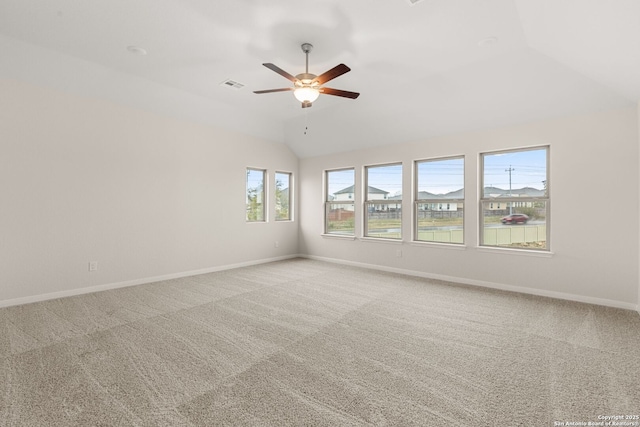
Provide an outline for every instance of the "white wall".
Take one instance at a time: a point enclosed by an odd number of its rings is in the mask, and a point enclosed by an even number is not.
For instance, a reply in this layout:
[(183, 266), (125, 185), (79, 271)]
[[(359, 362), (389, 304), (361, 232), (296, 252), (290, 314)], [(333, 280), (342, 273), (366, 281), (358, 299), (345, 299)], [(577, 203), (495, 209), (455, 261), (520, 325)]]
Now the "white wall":
[[(2, 231), (0, 239), (0, 304), (26, 302), (44, 295), (81, 292), (99, 285), (109, 285), (294, 255), (297, 251), (297, 222), (245, 224), (245, 167), (269, 169), (271, 184), (276, 170), (293, 172), (297, 180), (298, 160), (286, 146), (211, 127), (173, 119), (95, 99), (84, 98), (11, 80), (0, 79), (0, 222)], [(99, 261), (99, 271), (88, 273), (88, 261)], [(271, 215), (273, 219), (273, 195), (271, 191)]]
[[(301, 209), (300, 236), (300, 252), (313, 257), (337, 259), (348, 262), (483, 285), (635, 309), (638, 302), (639, 260), (638, 236), (639, 230), (638, 126), (639, 116), (635, 108), (553, 120), (489, 131), (461, 134), (422, 141), (321, 157), (300, 160), (300, 189), (304, 199)], [(467, 200), (465, 204), (465, 248), (410, 243), (411, 227), (408, 214), (413, 209), (408, 196), (403, 202), (403, 211), (406, 216), (403, 226), (404, 243), (400, 244), (375, 242), (363, 239), (347, 240), (321, 236), (323, 229), (323, 207), (322, 181), (324, 169), (356, 167), (356, 188), (361, 188), (361, 176), (364, 165), (401, 161), (404, 165), (404, 194), (410, 194), (412, 160), (463, 154), (466, 158), (465, 181)], [(478, 248), (478, 160), (480, 152), (550, 144), (551, 256), (526, 255), (522, 252)], [(599, 210), (602, 205), (621, 205), (621, 210)], [(361, 191), (356, 197), (356, 206), (362, 205)], [(359, 217), (355, 223), (358, 230), (363, 226)], [(396, 257), (398, 249), (402, 251), (402, 257)], [(595, 228), (600, 230), (596, 233), (587, 233)]]
[[(627, 307), (636, 306), (640, 295), (640, 253), (636, 236), (640, 236), (640, 178), (638, 172), (640, 161), (640, 108), (548, 121), (490, 131), (464, 134), (316, 158), (298, 160), (287, 147), (205, 125), (178, 120), (95, 99), (76, 96), (7, 79), (0, 79), (0, 251), (0, 306), (44, 297), (81, 292), (100, 287), (290, 256), (297, 253), (480, 284)], [(395, 244), (321, 237), (323, 226), (322, 176), (324, 169), (353, 166), (357, 169), (356, 186), (362, 188), (361, 172), (364, 165), (402, 161), (408, 172), (414, 159), (465, 154), (467, 188), (465, 249), (410, 243)], [(551, 144), (551, 196), (552, 255), (545, 257), (520, 255), (477, 248), (477, 194), (478, 154), (483, 151)], [(248, 224), (244, 221), (245, 167), (268, 168), (271, 181), (275, 170), (293, 171), (297, 194), (305, 199), (295, 209), (296, 222)], [(597, 212), (595, 199), (622, 201), (624, 220), (615, 212)], [(595, 225), (607, 231), (585, 237), (580, 231)], [(99, 261), (99, 271), (88, 273), (88, 261)], [(410, 222), (405, 220), (403, 235), (411, 236)], [(411, 212), (410, 199), (403, 200), (403, 212)], [(404, 174), (405, 189), (411, 187), (411, 176)]]

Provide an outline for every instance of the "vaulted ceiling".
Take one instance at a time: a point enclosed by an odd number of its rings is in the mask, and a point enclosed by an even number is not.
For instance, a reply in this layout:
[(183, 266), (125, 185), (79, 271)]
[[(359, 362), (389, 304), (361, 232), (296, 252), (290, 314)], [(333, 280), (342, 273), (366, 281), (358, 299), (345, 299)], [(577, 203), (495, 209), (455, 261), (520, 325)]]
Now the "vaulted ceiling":
[[(100, 97), (139, 108), (237, 130), (269, 140), (287, 143), (300, 158), (394, 143), (419, 140), (438, 135), (489, 128), (566, 115), (637, 105), (640, 93), (640, 0), (420, 0), (412, 4), (411, 0), (213, 0), (0, 0), (0, 76), (45, 85), (86, 96)], [(310, 72), (319, 74), (342, 62), (353, 69), (326, 86), (362, 93), (357, 100), (321, 95), (311, 108), (303, 109), (290, 92), (255, 95), (254, 90), (287, 87), (292, 83), (260, 64), (270, 62), (295, 75), (304, 71), (305, 58), (299, 46), (306, 41), (315, 45), (309, 60)], [(222, 83), (228, 78), (245, 85), (238, 90)], [(132, 53), (127, 46), (144, 48), (146, 55)]]

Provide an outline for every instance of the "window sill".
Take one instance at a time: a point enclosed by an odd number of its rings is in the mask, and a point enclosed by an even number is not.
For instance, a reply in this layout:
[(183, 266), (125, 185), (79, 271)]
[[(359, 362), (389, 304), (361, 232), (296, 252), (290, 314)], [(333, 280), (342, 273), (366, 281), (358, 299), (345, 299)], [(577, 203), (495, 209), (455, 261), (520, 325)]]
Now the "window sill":
[(350, 235), (328, 234), (325, 233), (321, 234), (321, 237), (326, 238), (336, 239), (349, 240), (353, 240), (357, 239), (354, 237), (356, 236)]
[(524, 256), (546, 258), (552, 258), (554, 255), (554, 253), (549, 251), (542, 251), (522, 249), (515, 249), (495, 247), (477, 246), (475, 249), (479, 252), (493, 253), (496, 254), (511, 255)]
[(387, 243), (394, 244), (400, 244), (398, 245), (404, 244), (404, 241), (400, 239), (377, 238), (374, 237), (362, 237), (358, 240), (360, 240), (364, 242)]
[(457, 250), (463, 250), (461, 251), (467, 250), (467, 246), (463, 244), (448, 243), (440, 242), (413, 241), (410, 242), (411, 246), (424, 247), (429, 247), (442, 249)]

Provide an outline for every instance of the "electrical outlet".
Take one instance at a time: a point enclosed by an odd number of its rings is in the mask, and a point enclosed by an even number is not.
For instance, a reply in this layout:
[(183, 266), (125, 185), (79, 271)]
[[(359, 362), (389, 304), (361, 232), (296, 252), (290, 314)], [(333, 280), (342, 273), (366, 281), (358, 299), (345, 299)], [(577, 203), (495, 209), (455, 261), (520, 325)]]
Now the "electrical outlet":
[(274, 247), (277, 248), (279, 248), (279, 241), (275, 241), (274, 243)]
[(92, 272), (97, 271), (98, 269), (98, 262), (96, 261), (90, 261), (89, 264), (89, 271)]

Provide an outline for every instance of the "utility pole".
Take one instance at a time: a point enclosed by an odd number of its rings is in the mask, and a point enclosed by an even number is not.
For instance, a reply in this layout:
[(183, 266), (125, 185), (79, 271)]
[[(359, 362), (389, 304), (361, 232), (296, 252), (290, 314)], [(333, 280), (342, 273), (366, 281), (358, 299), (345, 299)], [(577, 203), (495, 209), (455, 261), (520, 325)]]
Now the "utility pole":
[[(516, 170), (510, 165), (509, 168), (504, 171), (509, 173), (509, 196), (511, 199), (512, 193), (512, 172)], [(509, 212), (510, 216), (513, 212), (512, 211), (512, 203), (510, 200), (509, 205)]]

